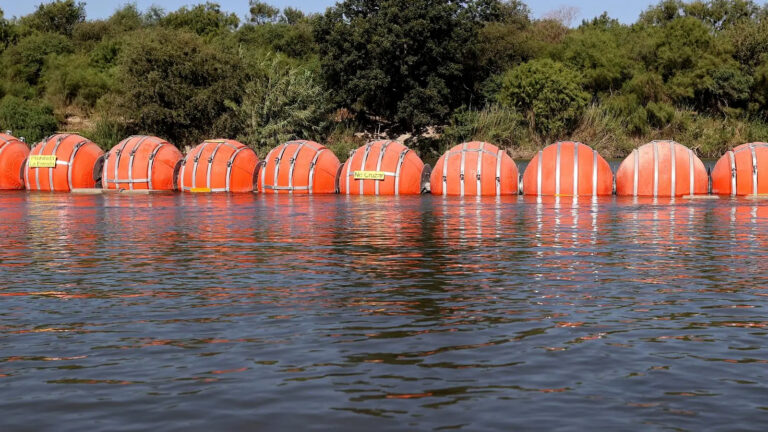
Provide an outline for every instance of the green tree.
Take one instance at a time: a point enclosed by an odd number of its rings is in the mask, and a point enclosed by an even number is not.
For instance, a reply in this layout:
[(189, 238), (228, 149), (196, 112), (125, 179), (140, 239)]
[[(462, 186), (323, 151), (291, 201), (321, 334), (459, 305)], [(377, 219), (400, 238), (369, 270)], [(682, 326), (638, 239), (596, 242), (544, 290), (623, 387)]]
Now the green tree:
[(476, 93), (476, 84), (485, 78), (478, 71), (474, 46), (481, 23), (473, 1), (459, 2), (448, 0), (386, 0), (379, 2), (364, 0), (346, 0), (329, 9), (317, 22), (315, 35), (319, 46), (327, 86), (336, 90), (338, 104), (370, 116), (376, 116), (395, 121), (402, 129), (419, 130), (429, 125), (444, 121), (452, 109), (471, 102)]
[(53, 109), (47, 104), (25, 100), (14, 96), (6, 96), (0, 100), (0, 129), (5, 130), (11, 130), (16, 136), (25, 138), (30, 143), (36, 142), (53, 133), (57, 130), (58, 125), (53, 113)]
[(117, 81), (122, 86), (116, 102), (119, 116), (127, 121), (129, 130), (159, 135), (179, 145), (190, 145), (215, 136), (233, 136), (237, 133), (233, 128), (234, 123), (231, 111), (225, 104), (227, 100), (238, 101), (242, 83), (237, 56), (205, 41), (195, 34), (165, 29), (149, 29), (135, 33), (122, 50), (118, 63)]
[(35, 12), (21, 19), (22, 26), (33, 31), (59, 33), (67, 36), (71, 36), (76, 25), (85, 21), (86, 16), (85, 11), (85, 3), (81, 2), (75, 3), (75, 0), (57, 0), (49, 3), (41, 3)]
[(249, 10), (250, 14), (249, 18), (249, 22), (259, 25), (275, 21), (279, 17), (280, 10), (264, 2), (256, 0), (250, 0), (249, 3), (250, 6)]
[(161, 25), (175, 29), (187, 29), (201, 35), (212, 35), (227, 31), (232, 31), (237, 28), (239, 24), (239, 20), (235, 14), (222, 12), (219, 4), (208, 2), (191, 8), (184, 7), (174, 12), (167, 14), (161, 21)]
[(579, 73), (561, 63), (547, 59), (530, 61), (506, 73), (502, 79), (498, 100), (502, 105), (514, 108), (525, 114), (532, 130), (548, 138), (553, 138), (569, 132), (579, 119), (589, 100), (589, 94), (582, 89), (583, 79)]
[(269, 149), (291, 139), (316, 139), (327, 122), (328, 112), (327, 95), (316, 73), (304, 67), (293, 65), (279, 55), (268, 54), (247, 56), (244, 61), (247, 75), (242, 102), (236, 103), (230, 102), (229, 106), (236, 112), (242, 124), (242, 132), (239, 139), (260, 149)]

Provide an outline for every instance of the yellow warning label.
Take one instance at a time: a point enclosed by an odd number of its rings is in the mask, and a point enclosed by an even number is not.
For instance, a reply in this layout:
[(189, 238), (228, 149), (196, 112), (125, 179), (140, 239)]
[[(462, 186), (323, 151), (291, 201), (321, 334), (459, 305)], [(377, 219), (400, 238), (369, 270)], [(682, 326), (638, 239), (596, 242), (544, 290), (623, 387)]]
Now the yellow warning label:
[(374, 180), (383, 181), (385, 178), (385, 173), (378, 171), (354, 171), (354, 180)]
[(29, 158), (28, 164), (30, 168), (56, 168), (57, 159), (56, 155), (30, 155)]
[(191, 187), (190, 192), (195, 193), (207, 193), (211, 192), (211, 189), (209, 188), (192, 188)]

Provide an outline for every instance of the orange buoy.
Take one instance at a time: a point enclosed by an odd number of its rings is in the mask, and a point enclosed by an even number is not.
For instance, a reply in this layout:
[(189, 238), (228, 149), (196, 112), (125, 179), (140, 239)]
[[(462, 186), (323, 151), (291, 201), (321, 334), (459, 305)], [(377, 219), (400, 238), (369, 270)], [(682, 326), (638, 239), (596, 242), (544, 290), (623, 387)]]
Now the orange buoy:
[(29, 153), (29, 149), (25, 143), (10, 134), (0, 133), (0, 190), (13, 190), (24, 189), (24, 184), (22, 168), (23, 168), (25, 159)]
[(74, 134), (56, 134), (38, 143), (31, 151), (25, 164), (24, 173), (25, 185), (27, 190), (53, 191), (70, 191), (77, 188), (95, 188), (101, 176), (101, 165), (104, 153), (99, 146), (84, 137)]
[(115, 145), (105, 156), (102, 178), (102, 188), (107, 189), (152, 190), (175, 190), (174, 178), (175, 170), (182, 157), (181, 152), (173, 145), (162, 139), (151, 136), (132, 136)]
[[(724, 195), (739, 196), (768, 194), (768, 143), (750, 143), (738, 146), (719, 159), (711, 173), (712, 181), (712, 193), (716, 195)], [(765, 167), (766, 175), (759, 176), (759, 166)]]
[(366, 195), (397, 195), (420, 194), (428, 180), (427, 175), (429, 170), (415, 153), (399, 142), (382, 140), (369, 143), (355, 151), (342, 167), (339, 180), (339, 189), (341, 194)]
[(673, 197), (677, 196), (706, 194), (708, 190), (708, 174), (702, 161), (688, 148), (673, 141), (654, 141), (634, 150), (621, 164), (616, 174), (616, 183), (617, 195), (626, 196)]
[(438, 195), (465, 196), (486, 196), (515, 195), (518, 191), (518, 170), (514, 161), (505, 151), (501, 150), (495, 145), (483, 142), (470, 142), (457, 145), (441, 156), (431, 174), (430, 182), (432, 194)]
[(311, 141), (298, 140), (288, 142), (271, 150), (265, 160), (266, 164), (260, 171), (259, 190), (264, 193), (332, 194), (337, 192), (336, 178), (341, 164), (334, 153), (321, 144)]
[(600, 154), (587, 145), (576, 142), (560, 142), (550, 145), (541, 151), (531, 160), (526, 169), (523, 178), (523, 193), (527, 195), (550, 196), (598, 196), (611, 195), (613, 191), (613, 176), (610, 166)]
[(254, 191), (256, 184), (255, 178), (258, 168), (259, 160), (254, 150), (237, 141), (224, 139), (217, 139), (204, 141), (188, 153), (182, 162), (178, 178), (179, 190), (187, 192), (232, 192), (241, 193)]

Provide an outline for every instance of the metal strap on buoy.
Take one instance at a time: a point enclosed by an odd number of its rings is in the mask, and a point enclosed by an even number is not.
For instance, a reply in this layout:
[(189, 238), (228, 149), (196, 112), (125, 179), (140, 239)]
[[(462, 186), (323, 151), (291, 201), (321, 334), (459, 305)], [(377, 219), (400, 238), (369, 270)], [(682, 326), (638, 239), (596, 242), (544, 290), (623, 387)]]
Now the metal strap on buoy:
[[(389, 145), (391, 141), (387, 141), (381, 146), (379, 156), (377, 161), (376, 172), (381, 171), (381, 166), (383, 158), (385, 154), (386, 150)], [(375, 188), (375, 195), (379, 195), (379, 186), (380, 182), (375, 180), (374, 184)]]
[[(207, 160), (208, 164), (206, 172), (206, 188), (210, 190), (211, 188), (211, 181), (212, 167), (215, 157), (222, 145), (222, 142), (217, 142), (216, 145)], [(210, 143), (206, 142), (206, 146)], [(214, 144), (211, 141), (210, 144)], [(193, 186), (197, 186), (196, 184)]]
[(670, 163), (671, 175), (670, 196), (673, 197), (677, 196), (676, 189), (676, 146), (674, 143), (670, 143)]
[(462, 147), (460, 167), (460, 196), (464, 197), (465, 193), (465, 183), (464, 185), (465, 177), (465, 157), (466, 153), (467, 143), (464, 143)]
[(405, 157), (410, 150), (406, 148), (400, 153), (399, 157), (398, 164), (395, 175), (395, 196), (399, 195), (400, 182), (400, 175), (402, 166), (404, 162)]
[(83, 140), (75, 145), (72, 152), (70, 156), (69, 162), (67, 163), (68, 167), (67, 176), (69, 190), (73, 190), (72, 173), (72, 166), (76, 155), (80, 148), (84, 146), (89, 140)]
[(476, 195), (481, 196), (482, 194), (482, 186), (481, 182), (482, 170), (482, 162), (483, 160), (482, 155), (484, 151), (485, 146), (486, 142), (482, 142), (480, 150), (477, 155), (476, 181)]
[[(693, 196), (695, 192), (695, 187), (694, 183), (695, 179), (694, 172), (694, 155), (692, 150), (688, 147), (689, 157), (689, 185), (690, 183), (689, 191), (689, 195)], [(709, 173), (707, 178), (710, 178)], [(708, 194), (711, 191), (707, 190)], [(708, 188), (709, 189), (709, 185)]]
[[(366, 146), (362, 159), (360, 169), (361, 171), (365, 171), (365, 166), (367, 162), (367, 159), (370, 153), (372, 146), (371, 144), (370, 144)], [(364, 192), (364, 180), (358, 180), (359, 184), (359, 193), (361, 196)]]
[(354, 152), (348, 159), (345, 164), (346, 166), (346, 171), (347, 171), (345, 176), (346, 188), (346, 194), (350, 196), (350, 171), (351, 165), (355, 156), (357, 155), (357, 152)]
[(153, 190), (152, 179), (152, 170), (154, 165), (154, 161), (161, 148), (165, 146), (165, 142), (156, 143), (156, 146), (150, 154), (147, 167), (147, 175), (148, 183), (147, 181), (148, 190)]
[(731, 196), (736, 196), (737, 192), (736, 188), (737, 184), (737, 171), (735, 163), (735, 155), (733, 150), (727, 152), (729, 159), (731, 174)]
[(659, 170), (658, 144), (658, 142), (654, 140), (653, 145), (654, 168), (653, 189), (653, 196), (654, 198), (658, 197)]
[(580, 144), (578, 143), (574, 143), (574, 156), (573, 179), (573, 196), (576, 197), (579, 195), (579, 188), (578, 190), (579, 182), (579, 162), (578, 151)]
[[(501, 196), (501, 164), (504, 153), (504, 150), (499, 149), (496, 156), (497, 160), (496, 161), (496, 172), (495, 179), (496, 197)], [(519, 179), (515, 179), (516, 182)]]
[[(68, 137), (60, 136), (57, 140), (52, 151), (52, 156), (56, 156), (57, 151), (62, 141)], [(49, 172), (49, 190), (54, 191), (53, 170), (56, 168), (48, 168)], [(57, 159), (56, 165), (58, 165), (58, 161)]]
[(593, 161), (592, 184), (592, 194), (594, 198), (598, 195), (597, 189), (598, 179), (598, 154), (596, 150), (592, 150), (593, 154)]
[(448, 162), (449, 160), (453, 154), (452, 152), (447, 153), (444, 158), (443, 169), (442, 174), (443, 174), (442, 178), (442, 182), (443, 190), (442, 192), (443, 196), (447, 196), (447, 182)]
[[(299, 142), (295, 151), (290, 160), (289, 176), (288, 181), (288, 185), (289, 193), (293, 194), (293, 179), (296, 161), (298, 156), (306, 141)], [(277, 184), (273, 185), (277, 187)]]
[(260, 173), (261, 177), (261, 183), (264, 190), (262, 192), (266, 191), (267, 187), (265, 177), (266, 179), (266, 165), (271, 158), (273, 153), (273, 152), (277, 150), (277, 148), (273, 148), (268, 154), (264, 161), (265, 162), (265, 166), (261, 169)]
[(633, 150), (634, 160), (634, 166), (633, 189), (633, 196), (637, 197), (638, 193), (639, 173), (639, 152), (638, 148)]
[(323, 148), (317, 151), (310, 165), (310, 169), (308, 175), (308, 193), (313, 195), (314, 178), (314, 174), (316, 165), (320, 155), (322, 153), (327, 149)]
[(537, 163), (537, 194), (540, 198), (542, 195), (542, 166), (543, 152), (541, 149), (538, 154)]
[(240, 152), (250, 148), (243, 146), (244, 147), (235, 148), (235, 146), (231, 146), (235, 150), (230, 157), (227, 163), (227, 170), (225, 180), (225, 188), (224, 192), (229, 192), (231, 188), (231, 180), (232, 168), (236, 157)]
[(561, 142), (556, 143), (556, 162), (555, 167), (556, 171), (555, 178), (555, 196), (560, 196), (560, 179), (561, 171), (560, 167), (561, 159)]
[(749, 144), (749, 148), (751, 153), (752, 167), (752, 177), (753, 195), (758, 195), (758, 190), (757, 186), (758, 182), (758, 170), (756, 154), (754, 144)]
[[(280, 168), (281, 161), (287, 148), (290, 143), (285, 143), (282, 147), (279, 154), (275, 160), (275, 166), (273, 178), (273, 185), (272, 183), (273, 189), (278, 183), (278, 176)], [(278, 193), (278, 190), (275, 189), (275, 193)], [(269, 161), (266, 162), (269, 163)]]

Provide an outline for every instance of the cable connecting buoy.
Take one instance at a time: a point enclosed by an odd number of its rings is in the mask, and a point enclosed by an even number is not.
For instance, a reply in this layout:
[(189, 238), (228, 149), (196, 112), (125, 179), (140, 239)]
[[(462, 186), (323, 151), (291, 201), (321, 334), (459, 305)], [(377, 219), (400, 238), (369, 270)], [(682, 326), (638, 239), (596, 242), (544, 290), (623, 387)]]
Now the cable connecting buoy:
[(441, 156), (435, 165), (430, 178), (430, 192), (435, 195), (452, 196), (489, 196), (516, 195), (518, 191), (518, 169), (513, 159), (504, 151), (492, 144), (483, 142), (469, 142), (457, 145)]
[(715, 200), (719, 199), (719, 197), (715, 195), (686, 195), (682, 196), (682, 199), (691, 200)]
[(313, 141), (300, 140), (288, 142), (271, 150), (265, 160), (265, 166), (260, 170), (258, 190), (263, 193), (316, 194), (332, 194), (337, 192), (336, 177), (340, 167), (341, 163), (332, 151), (323, 145)]

